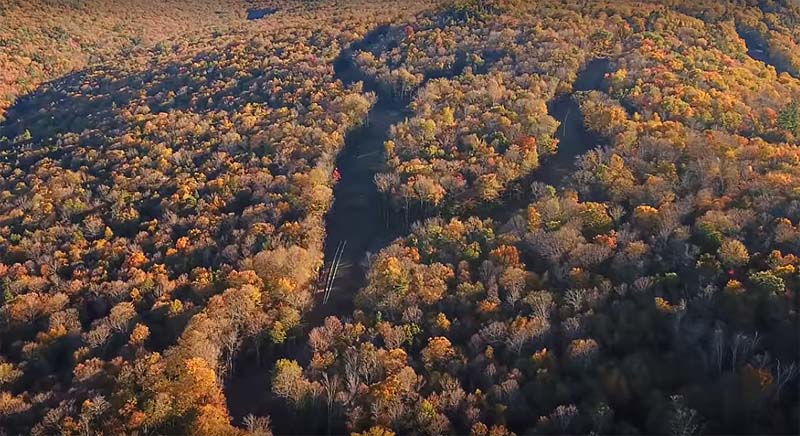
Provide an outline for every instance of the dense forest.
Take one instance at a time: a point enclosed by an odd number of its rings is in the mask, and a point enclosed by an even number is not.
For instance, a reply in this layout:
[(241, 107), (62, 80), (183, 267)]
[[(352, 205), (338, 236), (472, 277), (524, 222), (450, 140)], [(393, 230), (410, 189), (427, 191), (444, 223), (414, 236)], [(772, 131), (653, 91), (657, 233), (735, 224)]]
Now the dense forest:
[(0, 434), (195, 434), (202, 435), (353, 434), (376, 436), (407, 434), (502, 436), (516, 434), (799, 434), (800, 425), (800, 4), (793, 0), (685, 1), (597, 0), (299, 1), (9, 0), (0, 7)]

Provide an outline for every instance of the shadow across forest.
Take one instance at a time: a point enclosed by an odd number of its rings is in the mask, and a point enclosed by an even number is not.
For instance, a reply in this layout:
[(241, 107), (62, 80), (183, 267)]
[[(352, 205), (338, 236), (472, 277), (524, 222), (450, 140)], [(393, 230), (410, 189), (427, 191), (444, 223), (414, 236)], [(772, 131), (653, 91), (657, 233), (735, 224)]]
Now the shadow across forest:
[(41, 85), (33, 92), (17, 99), (7, 113), (5, 122), (0, 125), (0, 137), (13, 139), (28, 132), (30, 136), (29, 142), (38, 142), (59, 134), (76, 133), (100, 127), (112, 109), (129, 104), (135, 94), (135, 84), (143, 85), (146, 74), (128, 76), (96, 67), (75, 72)]
[[(143, 104), (130, 110), (155, 114), (172, 111), (186, 111), (202, 115), (217, 110), (236, 111), (246, 104), (264, 104), (272, 108), (311, 104), (311, 100), (288, 103), (282, 100), (283, 95), (294, 91), (290, 86), (278, 91), (265, 90), (261, 85), (271, 77), (284, 77), (290, 72), (276, 65), (266, 73), (257, 62), (248, 66), (243, 76), (236, 81), (235, 86), (220, 87), (215, 84), (225, 77), (225, 72), (219, 64), (226, 55), (219, 52), (203, 52), (183, 60), (128, 69), (103, 66), (96, 66), (72, 73), (41, 85), (33, 92), (17, 99), (7, 112), (5, 121), (0, 124), (0, 137), (18, 147), (27, 147), (65, 134), (80, 133), (90, 146), (94, 142), (100, 143), (106, 134), (112, 135), (127, 122), (119, 117), (120, 110), (141, 99)], [(59, 158), (67, 151), (54, 147), (35, 157)], [(204, 74), (194, 74), (198, 64), (205, 64)], [(252, 58), (259, 58), (258, 48), (250, 47)], [(159, 56), (158, 49), (153, 49), (152, 56)]]

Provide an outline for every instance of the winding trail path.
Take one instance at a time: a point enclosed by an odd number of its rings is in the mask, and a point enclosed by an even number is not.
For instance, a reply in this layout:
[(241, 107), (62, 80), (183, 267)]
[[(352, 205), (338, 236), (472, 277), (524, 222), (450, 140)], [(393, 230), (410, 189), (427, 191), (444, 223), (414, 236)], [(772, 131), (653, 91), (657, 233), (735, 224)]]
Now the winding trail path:
[[(241, 353), (233, 373), (225, 384), (227, 406), (235, 423), (240, 423), (247, 414), (270, 415), (275, 418), (293, 414), (282, 401), (275, 401), (270, 392), (270, 373), (277, 359), (286, 358), (307, 361), (310, 357), (305, 343), (308, 329), (321, 325), (326, 317), (333, 315), (346, 317), (353, 313), (355, 292), (364, 285), (366, 271), (365, 258), (367, 254), (379, 251), (399, 235), (399, 229), (391, 224), (374, 180), (375, 174), (382, 169), (385, 161), (384, 143), (388, 136), (392, 125), (401, 122), (410, 114), (406, 104), (381, 91), (377, 83), (362, 74), (353, 62), (352, 52), (368, 42), (368, 38), (342, 51), (334, 63), (336, 77), (348, 86), (362, 80), (365, 90), (375, 92), (379, 99), (369, 113), (365, 124), (347, 134), (344, 147), (337, 157), (336, 165), (342, 177), (334, 189), (334, 203), (326, 218), (325, 264), (322, 276), (326, 275), (332, 264), (340, 242), (347, 241), (328, 302), (323, 304), (323, 292), (316, 294), (314, 308), (303, 317), (304, 331), (292, 340), (280, 346), (265, 344), (259, 360), (253, 353)], [(288, 419), (272, 419), (273, 434), (292, 434), (291, 424), (295, 416)]]
[(375, 92), (378, 96), (378, 100), (369, 113), (365, 125), (352, 131), (347, 135), (344, 148), (337, 158), (336, 164), (342, 178), (334, 188), (334, 203), (326, 218), (325, 267), (329, 268), (333, 263), (336, 250), (340, 243), (346, 241), (341, 264), (336, 275), (328, 303), (324, 305), (319, 301), (310, 320), (316, 319), (320, 321), (326, 316), (352, 313), (354, 292), (364, 284), (366, 270), (364, 261), (367, 254), (376, 252), (383, 248), (399, 235), (397, 229), (390, 225), (382, 201), (382, 196), (374, 182), (375, 175), (384, 168), (385, 158), (384, 142), (388, 139), (391, 126), (401, 122), (411, 114), (406, 107), (381, 91), (378, 85), (368, 78), (362, 75), (352, 61), (352, 52), (349, 48), (341, 54), (334, 64), (337, 78), (348, 85), (362, 80), (365, 90)]
[[(329, 315), (347, 316), (352, 313), (354, 293), (365, 284), (366, 266), (365, 262), (366, 256), (387, 246), (407, 229), (391, 216), (392, 212), (384, 204), (383, 196), (375, 184), (375, 175), (384, 168), (386, 158), (384, 143), (389, 137), (392, 125), (400, 123), (414, 115), (409, 106), (415, 92), (411, 92), (407, 101), (390, 93), (374, 79), (361, 72), (353, 61), (353, 53), (357, 50), (366, 50), (390, 28), (384, 26), (376, 29), (359, 42), (342, 51), (334, 63), (336, 77), (348, 86), (361, 81), (365, 91), (373, 92), (378, 96), (378, 100), (369, 113), (365, 125), (352, 131), (347, 135), (344, 148), (337, 158), (337, 167), (342, 176), (334, 191), (335, 202), (326, 217), (325, 270), (334, 265), (336, 250), (341, 242), (346, 241), (341, 265), (337, 271), (328, 302), (323, 305), (320, 298), (308, 320), (318, 325)], [(459, 53), (455, 62), (450, 69), (429, 72), (417, 89), (421, 89), (431, 80), (438, 78), (451, 78), (462, 73), (466, 66), (466, 54)]]
[(548, 103), (548, 114), (561, 123), (554, 136), (559, 140), (557, 154), (543, 158), (538, 169), (529, 175), (514, 182), (518, 189), (507, 189), (500, 205), (486, 211), (487, 215), (481, 217), (492, 217), (498, 222), (505, 222), (521, 209), (527, 207), (530, 201), (527, 195), (531, 182), (541, 182), (557, 188), (574, 188), (570, 176), (575, 170), (578, 157), (596, 147), (608, 144), (607, 140), (591, 132), (585, 127), (582, 112), (575, 98), (575, 92), (597, 90), (602, 90), (604, 77), (612, 68), (611, 60), (603, 58), (590, 60), (579, 72), (571, 92), (558, 95)]
[(574, 92), (597, 90), (601, 90), (605, 74), (610, 70), (610, 61), (606, 59), (596, 59), (587, 63), (585, 67), (580, 71), (576, 80), (573, 84), (573, 92), (561, 95), (548, 104), (548, 111), (550, 115), (561, 123), (555, 135), (559, 140), (558, 149), (556, 154), (543, 160), (540, 167), (535, 172), (533, 178), (538, 181), (559, 187), (564, 185), (567, 176), (574, 171), (577, 157), (588, 151), (603, 141), (585, 128), (581, 110), (574, 98)]

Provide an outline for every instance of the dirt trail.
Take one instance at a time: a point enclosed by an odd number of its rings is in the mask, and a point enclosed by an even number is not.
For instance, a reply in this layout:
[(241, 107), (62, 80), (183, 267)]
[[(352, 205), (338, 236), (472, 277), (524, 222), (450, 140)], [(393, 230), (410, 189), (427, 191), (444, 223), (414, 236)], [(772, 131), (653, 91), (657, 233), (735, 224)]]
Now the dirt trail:
[[(366, 269), (364, 261), (367, 254), (376, 252), (390, 243), (400, 232), (386, 217), (387, 210), (382, 203), (382, 197), (374, 182), (374, 175), (382, 169), (385, 159), (384, 143), (388, 136), (392, 125), (403, 121), (409, 114), (406, 103), (396, 100), (392, 95), (382, 92), (378, 84), (363, 75), (354, 64), (352, 57), (353, 50), (362, 46), (363, 42), (344, 50), (334, 63), (336, 77), (348, 86), (362, 80), (365, 90), (375, 92), (379, 98), (369, 113), (365, 124), (351, 131), (345, 138), (345, 145), (335, 161), (341, 178), (334, 188), (334, 203), (326, 218), (325, 265), (322, 272), (322, 284), (333, 262), (339, 243), (347, 241), (336, 274), (327, 304), (322, 304), (323, 292), (316, 294), (314, 308), (304, 316), (305, 331), (281, 346), (265, 345), (258, 360), (254, 351), (244, 351), (238, 356), (234, 372), (226, 382), (225, 390), (228, 408), (235, 423), (241, 423), (244, 416), (250, 413), (255, 415), (290, 416), (293, 412), (281, 401), (275, 401), (269, 391), (270, 372), (277, 358), (297, 359), (302, 362), (310, 359), (305, 344), (307, 330), (323, 323), (325, 317), (333, 315), (347, 317), (352, 314), (355, 293), (364, 285)], [(291, 434), (291, 419), (273, 419), (273, 433), (278, 434)]]
[[(554, 186), (563, 186), (566, 177), (574, 171), (576, 158), (602, 142), (597, 136), (587, 131), (583, 123), (583, 117), (578, 104), (573, 97), (573, 93), (560, 95), (548, 105), (549, 114), (561, 123), (556, 133), (559, 143), (556, 155), (544, 159), (534, 175), (534, 179)], [(573, 92), (595, 90), (601, 89), (605, 74), (609, 71), (610, 63), (607, 59), (595, 59), (587, 64), (584, 69), (580, 71), (576, 80), (573, 85)]]
[(388, 139), (391, 126), (401, 122), (410, 114), (405, 106), (390, 95), (382, 94), (377, 84), (362, 76), (353, 63), (350, 50), (345, 50), (335, 63), (336, 76), (346, 84), (363, 81), (365, 90), (375, 92), (378, 96), (378, 100), (369, 113), (365, 125), (352, 131), (347, 135), (344, 148), (337, 158), (336, 164), (342, 178), (334, 188), (334, 203), (326, 218), (325, 269), (333, 266), (335, 253), (340, 243), (346, 242), (341, 263), (334, 280), (328, 304), (318, 304), (311, 319), (316, 318), (320, 321), (329, 315), (347, 315), (352, 313), (354, 293), (363, 285), (366, 271), (364, 261), (367, 255), (378, 251), (390, 243), (399, 234), (386, 217), (387, 210), (382, 203), (382, 196), (374, 182), (375, 175), (384, 168), (385, 156), (384, 142)]
[(583, 116), (579, 106), (574, 97), (575, 92), (595, 90), (602, 90), (605, 74), (611, 70), (611, 62), (607, 59), (601, 58), (589, 61), (579, 73), (573, 85), (573, 92), (556, 96), (548, 105), (548, 114), (561, 122), (555, 135), (559, 140), (557, 154), (542, 159), (539, 168), (529, 175), (515, 182), (517, 189), (507, 189), (501, 204), (483, 211), (482, 217), (492, 217), (498, 222), (505, 222), (521, 209), (527, 207), (530, 201), (527, 195), (531, 182), (541, 182), (557, 188), (572, 188), (570, 175), (575, 171), (577, 157), (596, 147), (608, 144), (605, 139), (588, 131), (584, 124)]

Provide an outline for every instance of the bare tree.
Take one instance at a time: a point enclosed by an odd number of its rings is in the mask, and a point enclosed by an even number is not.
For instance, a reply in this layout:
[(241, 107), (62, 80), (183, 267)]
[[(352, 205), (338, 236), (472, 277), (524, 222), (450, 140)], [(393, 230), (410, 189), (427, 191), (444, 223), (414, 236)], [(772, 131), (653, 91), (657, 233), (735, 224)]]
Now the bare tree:
[(670, 397), (673, 405), (673, 413), (669, 423), (669, 431), (672, 436), (691, 436), (699, 434), (703, 426), (697, 423), (698, 420), (697, 411), (686, 406), (683, 397), (679, 395), (674, 395)]
[(784, 365), (778, 359), (772, 371), (775, 382), (775, 396), (776, 400), (779, 400), (781, 391), (785, 385), (797, 375), (798, 371), (797, 365), (794, 361), (789, 365)]
[(249, 414), (243, 418), (243, 423), (246, 430), (249, 434), (249, 436), (272, 436), (272, 432), (270, 428), (270, 418), (266, 417), (254, 416), (253, 414)]

